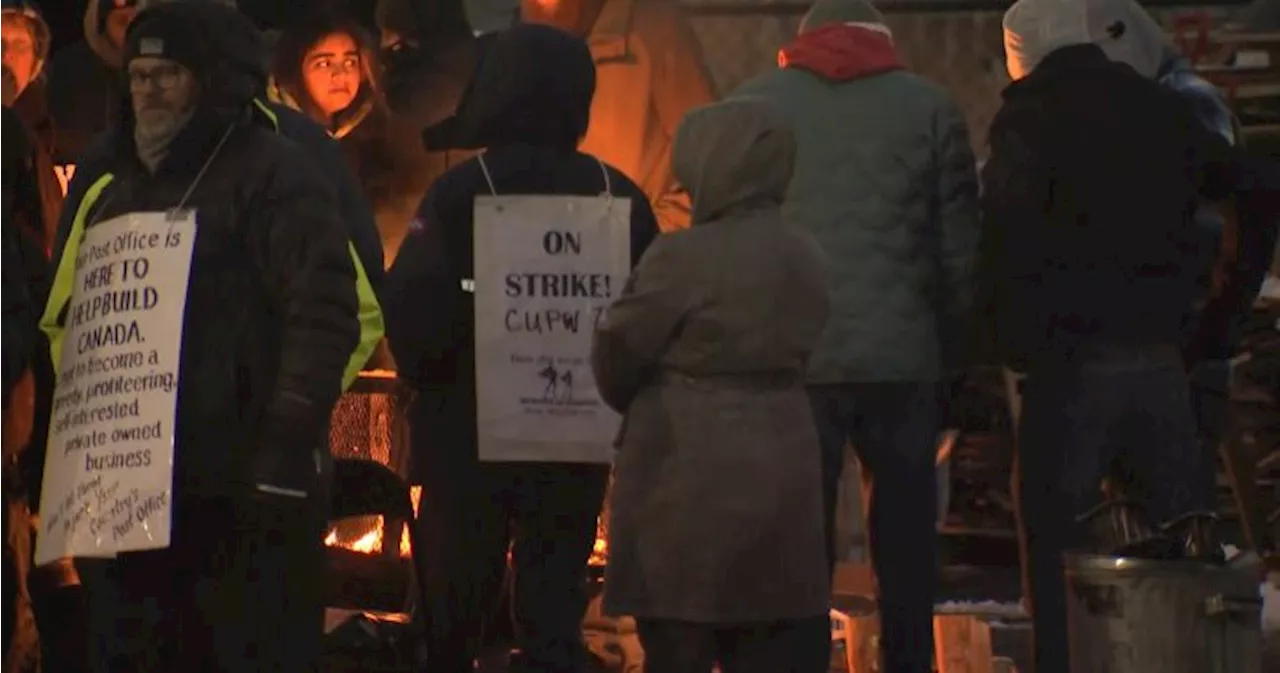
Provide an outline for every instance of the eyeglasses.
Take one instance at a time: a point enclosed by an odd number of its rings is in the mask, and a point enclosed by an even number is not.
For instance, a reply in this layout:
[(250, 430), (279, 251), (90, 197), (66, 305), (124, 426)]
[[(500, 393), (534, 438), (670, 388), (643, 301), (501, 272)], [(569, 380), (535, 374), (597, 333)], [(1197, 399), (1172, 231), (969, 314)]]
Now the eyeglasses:
[(148, 70), (138, 69), (130, 69), (128, 73), (128, 79), (130, 90), (144, 90), (153, 84), (164, 91), (176, 86), (181, 79), (182, 71), (177, 65), (161, 65)]

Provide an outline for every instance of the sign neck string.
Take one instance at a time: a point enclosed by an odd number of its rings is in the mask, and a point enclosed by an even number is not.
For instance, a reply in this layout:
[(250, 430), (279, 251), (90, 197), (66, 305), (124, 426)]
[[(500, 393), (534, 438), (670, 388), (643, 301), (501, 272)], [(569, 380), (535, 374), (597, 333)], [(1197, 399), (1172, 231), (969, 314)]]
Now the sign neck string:
[[(213, 162), (234, 130), (234, 124), (226, 130), (213, 150), (193, 179), (176, 206), (166, 212), (166, 220), (171, 224), (168, 233), (172, 233), (172, 225), (179, 221), (179, 215)], [(97, 207), (93, 211), (85, 226), (85, 230), (91, 227), (101, 219), (102, 214), (114, 198), (116, 190), (111, 190)]]
[[(490, 171), (484, 159), (484, 154), (479, 154), (477, 158), (491, 196), (497, 197), (498, 195), (495, 184)], [(597, 158), (593, 157), (600, 168), (604, 184), (604, 194), (608, 199), (609, 206), (611, 206), (613, 198), (611, 178), (605, 165)]]
[(179, 222), (179, 215), (218, 155), (235, 129), (237, 124), (230, 124), (195, 176), (176, 206), (169, 211), (167, 220), (172, 224)]

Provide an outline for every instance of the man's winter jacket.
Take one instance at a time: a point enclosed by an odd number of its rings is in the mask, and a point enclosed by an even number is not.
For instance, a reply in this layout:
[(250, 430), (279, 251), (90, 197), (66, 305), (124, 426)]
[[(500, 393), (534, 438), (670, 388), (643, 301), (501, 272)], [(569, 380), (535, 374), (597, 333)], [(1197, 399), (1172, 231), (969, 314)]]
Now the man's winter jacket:
[(38, 306), (27, 283), (27, 276), (22, 260), (23, 254), (22, 235), (16, 226), (9, 224), (10, 195), (6, 189), (4, 209), (6, 221), (3, 231), (3, 405), (7, 408), (11, 394), (26, 370), (34, 352)]
[(54, 382), (47, 341), (37, 326), (48, 293), (51, 276), (44, 233), (46, 229), (41, 222), (44, 199), (38, 173), (41, 169), (38, 143), (30, 138), (14, 110), (4, 109), (4, 210), (3, 219), (4, 241), (4, 407), (9, 410), (14, 385), (27, 373), (31, 373), (30, 403), (22, 405), (32, 416), (17, 420), (27, 429), (17, 434), (24, 436), (26, 446), (20, 455), (17, 484), (32, 503), (38, 501)]
[(1203, 198), (1214, 202), (1236, 194), (1245, 227), (1275, 217), (1274, 171), (1264, 166), (1250, 167), (1222, 139), (1199, 123), (1187, 101), (1126, 65), (1113, 62), (1094, 44), (1081, 44), (1050, 51), (1026, 77), (1010, 84), (990, 131), (991, 156), (984, 168), (984, 296), (991, 302), (987, 314), (995, 319), (995, 339), (1003, 358), (1014, 363), (1042, 357), (1063, 357), (1083, 343), (1176, 344), (1196, 294), (1196, 278), (1206, 261), (1204, 251), (1217, 245), (1215, 236), (1195, 224), (1194, 215)]
[[(422, 202), (415, 225), (390, 270), (386, 307), (388, 334), (400, 377), (421, 391), (412, 413), (415, 427), (432, 428), (430, 434), (414, 435), (416, 471), (429, 469), (425, 460), (456, 460), (475, 455), (475, 340), (473, 295), (465, 290), (463, 282), (473, 278), (473, 211), (475, 197), (491, 193), (480, 163), (474, 158), (451, 169), (435, 183)], [(467, 106), (467, 118), (459, 120), (467, 137), (480, 138), (489, 149), (483, 159), (498, 194), (599, 195), (605, 188), (598, 160), (574, 149), (586, 126), (594, 84), (594, 69), (586, 43), (549, 27), (524, 24), (505, 32), (495, 40), (476, 79), (477, 97)], [(616, 169), (607, 167), (613, 195), (632, 199), (631, 255), (637, 260), (657, 233), (656, 221), (640, 189)]]
[[(262, 73), (263, 89), (258, 93), (252, 113), (259, 123), (275, 130), (298, 145), (309, 156), (311, 163), (336, 191), (339, 214), (374, 291), (380, 293), (385, 266), (377, 229), (372, 212), (340, 145), (319, 126), (301, 113), (285, 105), (268, 101), (265, 94), (265, 47), (255, 26), (244, 16), (218, 3), (192, 2), (189, 11), (201, 13), (211, 38), (219, 41), (221, 50), (235, 60), (235, 69)], [(68, 202), (77, 202), (93, 182), (91, 176), (100, 174), (114, 152), (113, 133), (99, 134), (80, 157), (78, 162), (86, 168), (84, 176), (72, 178), (67, 197)], [(61, 245), (70, 229), (73, 212), (63, 211), (58, 227), (57, 246)]]
[(810, 383), (929, 381), (960, 365), (972, 304), (972, 271), (979, 233), (976, 170), (965, 119), (945, 89), (904, 70), (879, 13), (861, 0), (829, 0), (816, 4), (802, 26), (798, 39), (782, 51), (779, 68), (744, 84), (732, 96), (762, 96), (785, 114), (796, 134), (799, 152), (796, 170), (784, 208), (787, 219), (811, 231), (829, 257), (833, 311), (821, 343), (809, 362)]
[[(1151, 77), (1165, 88), (1178, 94), (1204, 127), (1233, 145), (1237, 144), (1236, 120), (1221, 91), (1197, 73), (1160, 24), (1134, 0), (1091, 0), (1093, 5), (1087, 16), (1106, 29), (1092, 36), (1093, 40), (1112, 60), (1130, 65), (1141, 75)], [(1198, 265), (1200, 291), (1195, 304), (1224, 309), (1230, 304), (1230, 316), (1197, 312), (1186, 331), (1190, 335), (1204, 335), (1213, 343), (1201, 344), (1219, 356), (1228, 356), (1239, 335), (1239, 321), (1245, 317), (1261, 286), (1275, 242), (1276, 227), (1241, 226), (1225, 217), (1223, 207), (1201, 204), (1194, 221), (1220, 243), (1202, 249), (1204, 263)], [(1016, 31), (1020, 27), (1015, 21), (1007, 30)], [(1023, 35), (1023, 43), (1036, 39)], [(1060, 20), (1051, 15), (1046, 20)]]
[(37, 241), (41, 230), (39, 202), (35, 189), (31, 158), (32, 146), (14, 110), (6, 107), (3, 111), (4, 127), (3, 206), (3, 265), (3, 351), (4, 407), (8, 408), (11, 392), (38, 355), (39, 335), (37, 324), (43, 299), (47, 264), (42, 247)]
[[(266, 81), (260, 65), (249, 70), (230, 58), (207, 32), (198, 32), (200, 43), (191, 47), (205, 61), (197, 110), (152, 175), (139, 162), (133, 144), (133, 117), (123, 99), (121, 119), (111, 140), (112, 153), (92, 176), (81, 176), (101, 189), (90, 208), (82, 208), (79, 200), (67, 203), (69, 212), (83, 211), (85, 229), (127, 213), (166, 211), (182, 203), (196, 212), (197, 230), (184, 324), (175, 437), (175, 496), (234, 497), (252, 494), (255, 483), (311, 492), (317, 487), (317, 450), (323, 450), (329, 412), (341, 392), (343, 372), (359, 336), (355, 272), (333, 190), (307, 155), (273, 129), (253, 120), (254, 97)], [(145, 11), (133, 26), (153, 17), (199, 25), (199, 4), (173, 3)], [(45, 320), (65, 321), (67, 294), (56, 282)], [(63, 254), (72, 254), (78, 241), (69, 241)]]

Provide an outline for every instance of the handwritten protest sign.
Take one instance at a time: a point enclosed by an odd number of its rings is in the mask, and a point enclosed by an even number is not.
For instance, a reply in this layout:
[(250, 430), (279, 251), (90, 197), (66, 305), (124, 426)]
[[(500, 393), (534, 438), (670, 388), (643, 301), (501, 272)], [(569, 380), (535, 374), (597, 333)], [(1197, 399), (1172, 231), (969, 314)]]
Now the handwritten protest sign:
[(41, 501), (41, 521), (35, 561), (41, 564), (63, 557), (111, 556), (118, 552), (162, 548), (169, 546), (174, 431), (183, 320), (195, 232), (195, 214), (190, 212), (171, 217), (163, 213), (134, 213), (89, 227), (76, 253), (74, 285), (65, 319), (65, 335), (54, 398)]
[(612, 445), (621, 419), (600, 399), (589, 363), (593, 327), (623, 287), (630, 270), (630, 200), (607, 196), (595, 197), (545, 196), (500, 196), (476, 198), (474, 245), (477, 403), (480, 459), (487, 461), (612, 462)]

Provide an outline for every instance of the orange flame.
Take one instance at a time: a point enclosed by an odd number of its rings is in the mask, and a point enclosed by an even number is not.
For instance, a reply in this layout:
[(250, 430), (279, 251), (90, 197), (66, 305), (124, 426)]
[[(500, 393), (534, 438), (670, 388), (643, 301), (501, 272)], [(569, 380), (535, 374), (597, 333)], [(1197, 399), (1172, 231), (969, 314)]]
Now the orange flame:
[[(371, 529), (353, 540), (342, 540), (336, 527), (330, 529), (325, 539), (326, 546), (340, 548), (359, 553), (374, 555), (383, 553), (383, 538), (384, 518), (379, 516), (368, 519), (372, 522)], [(608, 542), (603, 527), (603, 517), (602, 517), (589, 561), (590, 566), (600, 567), (606, 565), (608, 554)], [(402, 529), (398, 552), (401, 558), (409, 558), (413, 552), (408, 526)], [(409, 492), (415, 516), (417, 515), (422, 494), (422, 488), (414, 485)]]

